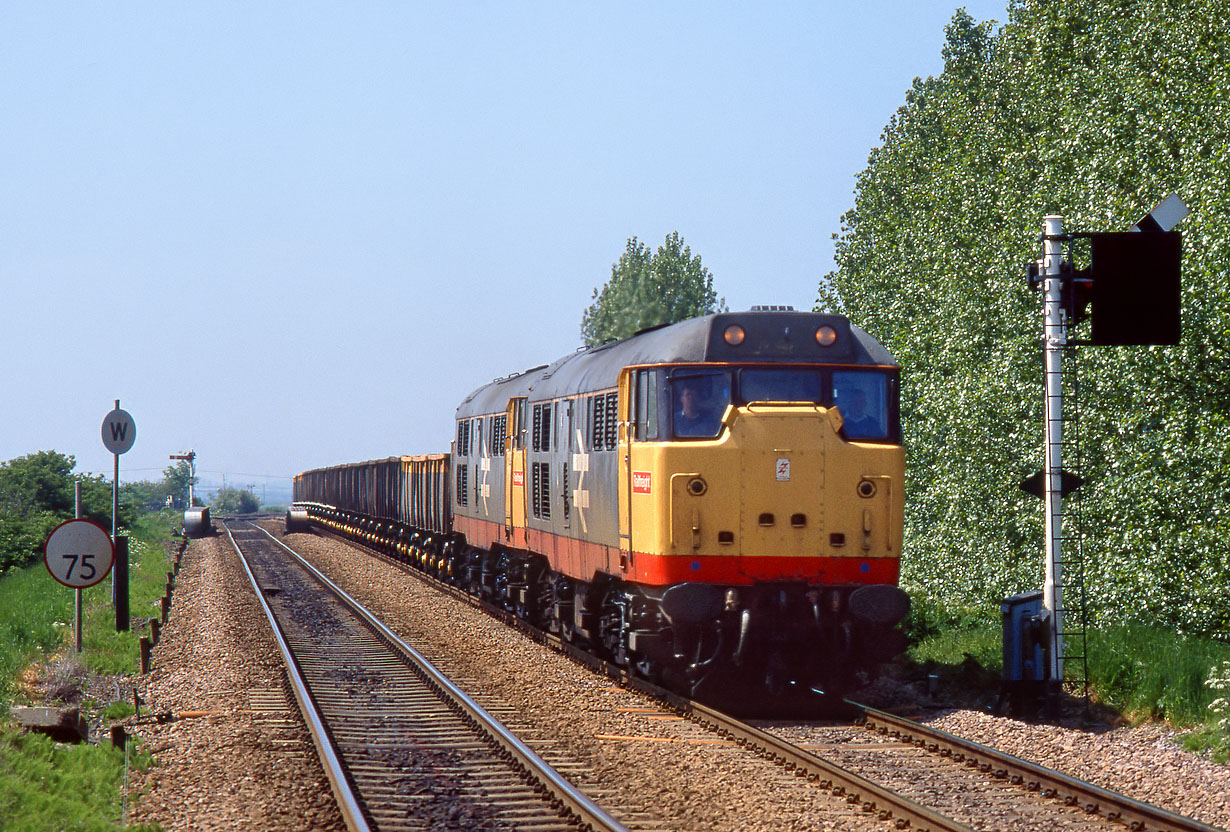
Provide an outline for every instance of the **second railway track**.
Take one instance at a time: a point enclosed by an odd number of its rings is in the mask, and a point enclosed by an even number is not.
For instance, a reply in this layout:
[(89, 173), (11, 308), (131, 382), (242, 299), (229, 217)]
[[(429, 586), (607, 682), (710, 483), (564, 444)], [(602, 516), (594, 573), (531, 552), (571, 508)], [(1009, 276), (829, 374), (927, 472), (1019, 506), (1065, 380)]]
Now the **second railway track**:
[[(759, 729), (630, 678), (615, 668), (606, 671), (623, 682), (658, 697), (664, 714), (673, 709), (734, 742), (752, 747), (763, 757), (819, 785), (845, 801), (857, 815), (882, 820), (881, 828), (940, 829), (1059, 829), (1212, 830), (1211, 827), (958, 738), (897, 717), (868, 709), (863, 712), (870, 730), (846, 730), (852, 741), (803, 740), (801, 747), (772, 732)], [(404, 564), (362, 544), (356, 545), (403, 569)], [(454, 596), (477, 600), (449, 586), (436, 584)], [(593, 658), (574, 652), (573, 657), (593, 665)], [(559, 649), (568, 650), (568, 646), (547, 637)]]

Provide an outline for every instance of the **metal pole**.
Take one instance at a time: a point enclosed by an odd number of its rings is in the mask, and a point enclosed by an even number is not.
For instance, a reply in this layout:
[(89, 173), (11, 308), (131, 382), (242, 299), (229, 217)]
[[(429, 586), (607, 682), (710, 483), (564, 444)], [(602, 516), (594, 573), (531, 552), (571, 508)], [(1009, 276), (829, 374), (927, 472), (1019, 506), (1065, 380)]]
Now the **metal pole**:
[[(113, 454), (114, 463), (113, 474), (112, 528), (111, 536), (113, 543), (117, 540), (118, 497), (119, 468), (119, 454)], [(111, 575), (112, 599), (113, 606), (115, 604), (116, 596), (116, 576), (114, 570)], [(115, 399), (115, 408), (118, 412), (120, 408), (120, 399)]]
[[(83, 640), (82, 636), (83, 630), (82, 622), (83, 616), (83, 597), (81, 588), (75, 588), (75, 607), (74, 624), (75, 636), (75, 653), (81, 653), (83, 649)], [(82, 513), (82, 484), (78, 479), (75, 483), (75, 519), (81, 519)]]
[(1045, 368), (1045, 513), (1046, 555), (1043, 606), (1049, 621), (1049, 681), (1052, 686), (1060, 685), (1063, 679), (1062, 598), (1062, 468), (1063, 412), (1061, 366), (1062, 347), (1066, 345), (1066, 323), (1062, 309), (1062, 303), (1063, 219), (1058, 216), (1045, 216), (1044, 221), (1044, 346)]
[[(119, 453), (113, 454), (114, 461), (113, 482), (112, 525), (112, 539), (115, 539), (117, 532), (118, 500), (119, 466)], [(120, 399), (115, 399), (115, 408), (118, 412), (120, 408)]]

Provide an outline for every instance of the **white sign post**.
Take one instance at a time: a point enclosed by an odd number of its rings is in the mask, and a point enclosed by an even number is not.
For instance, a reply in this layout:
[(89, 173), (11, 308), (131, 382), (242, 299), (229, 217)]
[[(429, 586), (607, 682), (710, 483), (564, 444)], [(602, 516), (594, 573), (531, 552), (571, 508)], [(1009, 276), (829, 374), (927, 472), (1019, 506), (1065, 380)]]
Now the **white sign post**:
[[(107, 414), (102, 423), (101, 433), (104, 446), (114, 455), (112, 522), (111, 539), (115, 541), (117, 534), (119, 467), (119, 455), (129, 451), (135, 442), (136, 434), (135, 423), (130, 414), (120, 408), (120, 400), (116, 399), (114, 410)], [(125, 595), (124, 608), (127, 609), (127, 563), (125, 562), (117, 569), (112, 581), (112, 602), (116, 602), (117, 589), (116, 585), (117, 581), (122, 581), (124, 585), (120, 589)]]
[(102, 424), (101, 434), (104, 445), (114, 456), (112, 535), (113, 539), (117, 531), (116, 522), (118, 508), (119, 456), (131, 449), (135, 442), (136, 434), (135, 423), (130, 414), (119, 408), (120, 401), (116, 399), (114, 410), (107, 414)]
[[(60, 583), (76, 590), (78, 595), (78, 609), (80, 609), (80, 590), (103, 581), (112, 569), (114, 561), (114, 548), (111, 538), (103, 527), (92, 521), (83, 519), (73, 519), (60, 524), (49, 534), (44, 547), (44, 562), (49, 573)], [(81, 618), (78, 614), (75, 618), (75, 641), (79, 653), (82, 641)]]

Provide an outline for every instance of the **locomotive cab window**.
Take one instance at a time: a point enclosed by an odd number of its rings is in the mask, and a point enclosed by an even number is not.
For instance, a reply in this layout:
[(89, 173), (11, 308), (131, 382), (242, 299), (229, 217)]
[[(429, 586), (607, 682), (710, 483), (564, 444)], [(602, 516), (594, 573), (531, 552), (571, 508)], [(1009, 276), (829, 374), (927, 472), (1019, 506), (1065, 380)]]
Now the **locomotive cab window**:
[(891, 401), (889, 379), (885, 373), (862, 371), (833, 371), (833, 403), (842, 415), (844, 432), (851, 439), (886, 440), (896, 435), (895, 424), (895, 403)]
[(662, 372), (654, 370), (640, 370), (636, 372), (633, 411), (633, 418), (635, 425), (635, 438), (641, 441), (658, 440), (661, 434), (659, 424), (659, 402)]
[(675, 438), (715, 438), (722, 428), (722, 418), (731, 400), (731, 376), (727, 370), (703, 370), (698, 368), (678, 371), (672, 374), (670, 383), (673, 429)]

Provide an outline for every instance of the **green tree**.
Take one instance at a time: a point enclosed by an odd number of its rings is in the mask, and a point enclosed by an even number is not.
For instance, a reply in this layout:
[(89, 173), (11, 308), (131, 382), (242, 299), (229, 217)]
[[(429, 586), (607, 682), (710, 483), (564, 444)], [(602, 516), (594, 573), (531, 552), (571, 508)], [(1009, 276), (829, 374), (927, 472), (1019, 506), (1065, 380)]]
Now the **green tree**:
[[(11, 566), (21, 566), (37, 558), (48, 534), (60, 523), (73, 518), (75, 509), (74, 482), (80, 482), (82, 486), (83, 517), (94, 520), (110, 530), (112, 501), (110, 484), (101, 478), (73, 474), (75, 458), (55, 451), (42, 451), (0, 463), (0, 572)], [(119, 520), (121, 527), (130, 525), (133, 515), (122, 506)]]
[(1001, 29), (958, 12), (947, 30), (943, 74), (915, 82), (870, 156), (837, 240), (837, 267), (821, 288), (818, 307), (841, 311), (885, 342), (903, 364), (902, 406), (910, 465), (904, 582), (951, 601), (982, 605), (1041, 583), (1041, 504), (1015, 486), (1042, 463), (1040, 298), (1025, 287), (1022, 264), (1037, 257), (1043, 215), (1061, 214), (1069, 230), (1125, 230), (1168, 191), (1179, 191), (1193, 210), (1183, 225), (1183, 341), (1178, 347), (1079, 348), (1081, 391), (1087, 578), (1094, 610), (1104, 618), (1133, 619), (1200, 632), (1230, 631), (1230, 384), (1230, 203), (1230, 30), (1224, 24), (1226, 3), (1207, 0), (1015, 0)]
[(590, 346), (628, 337), (643, 329), (725, 310), (724, 300), (717, 297), (710, 272), (703, 265), (699, 255), (694, 256), (677, 231), (669, 234), (655, 253), (635, 237), (629, 239), (624, 253), (612, 267), (611, 279), (600, 289), (593, 292), (594, 301), (583, 314), (581, 332), (585, 345)]
[(20, 516), (27, 516), (34, 512), (41, 511), (71, 515), (74, 509), (74, 496), (72, 471), (75, 466), (75, 458), (53, 451), (42, 451), (0, 463), (0, 505), (5, 513)]
[(223, 486), (216, 494), (212, 502), (214, 512), (221, 515), (248, 514), (259, 511), (260, 501), (250, 489), (240, 489), (229, 486)]
[(171, 496), (177, 501), (187, 505), (189, 485), (196, 485), (200, 480), (191, 476), (191, 471), (188, 461), (180, 460), (164, 469), (164, 478), (163, 483), (167, 494)]

